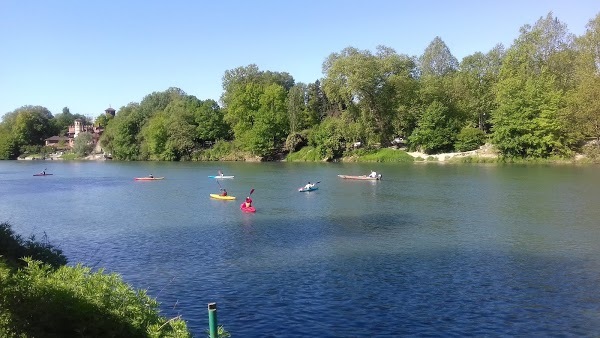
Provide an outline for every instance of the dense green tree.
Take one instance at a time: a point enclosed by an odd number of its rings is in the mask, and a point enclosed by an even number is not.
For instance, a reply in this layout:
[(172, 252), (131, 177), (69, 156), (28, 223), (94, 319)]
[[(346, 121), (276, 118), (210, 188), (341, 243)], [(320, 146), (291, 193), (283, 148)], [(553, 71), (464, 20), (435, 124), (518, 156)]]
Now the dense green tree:
[(499, 81), (496, 87), (498, 107), (493, 115), (493, 142), (503, 155), (511, 157), (544, 157), (569, 154), (568, 147), (575, 141), (567, 137), (568, 120), (564, 114), (566, 81), (556, 71), (565, 68), (557, 64), (557, 60), (564, 60), (562, 57), (571, 45), (572, 36), (566, 31), (566, 26), (553, 17), (551, 13), (541, 19), (532, 27), (526, 25), (521, 30), (521, 34), (509, 50), (501, 68)]
[(75, 137), (73, 147), (73, 152), (79, 157), (83, 157), (90, 154), (92, 151), (94, 146), (93, 143), (93, 137), (91, 133), (87, 132), (81, 132)]
[(288, 117), (286, 113), (286, 92), (284, 88), (278, 84), (273, 83), (265, 88), (259, 99), (260, 108), (255, 116), (253, 128), (247, 136), (249, 150), (254, 154), (261, 156), (269, 155), (277, 151), (282, 146), (289, 131), (289, 127)]
[(10, 130), (11, 139), (17, 147), (22, 148), (31, 145), (40, 146), (44, 144), (44, 140), (53, 135), (53, 129), (50, 122), (53, 117), (49, 110), (44, 107), (38, 106), (23, 106), (10, 113), (5, 115), (2, 122), (7, 130)]
[(323, 122), (313, 129), (309, 135), (309, 145), (315, 148), (319, 154), (321, 159), (330, 160), (342, 156), (342, 155), (346, 149), (346, 144), (349, 142), (343, 134), (344, 129), (345, 129), (343, 120), (339, 118), (328, 117), (323, 120)]
[(214, 141), (222, 139), (230, 139), (230, 128), (224, 119), (224, 113), (215, 100), (210, 100), (201, 101), (194, 111), (194, 121), (197, 126), (196, 128), (197, 138), (201, 141)]
[(445, 42), (437, 35), (432, 42), (428, 45), (423, 54), (419, 59), (421, 76), (425, 77), (428, 76), (434, 76), (439, 77), (447, 75), (457, 71), (459, 64), (457, 59), (453, 56)]
[(466, 114), (468, 124), (476, 127), (485, 132), (489, 131), (491, 116), (496, 107), (494, 88), (498, 81), (502, 60), (505, 54), (503, 45), (498, 45), (486, 54), (479, 52), (468, 56), (463, 59), (460, 65), (460, 69), (455, 78), (455, 84), (456, 94), (462, 109)]
[(169, 122), (167, 126), (168, 137), (166, 145), (166, 151), (169, 155), (164, 158), (168, 160), (189, 160), (196, 144), (195, 142), (196, 138), (196, 127), (192, 124), (182, 115), (174, 115), (169, 118)]
[[(102, 146), (110, 151), (115, 159), (130, 160), (146, 159), (151, 155), (147, 152), (148, 146), (143, 137), (142, 130), (147, 122), (158, 114), (166, 111), (169, 115), (168, 108), (171, 104), (171, 109), (175, 110), (175, 115), (183, 111), (186, 115), (186, 120), (193, 120), (193, 114), (185, 109), (187, 96), (180, 88), (170, 88), (163, 92), (154, 92), (146, 96), (139, 104), (133, 103), (121, 108), (116, 116), (107, 126), (101, 140)], [(177, 154), (171, 157), (178, 159)]]
[(114, 118), (113, 115), (107, 114), (102, 114), (95, 118), (94, 125), (95, 125), (99, 127), (106, 128), (106, 127), (110, 121)]
[(167, 156), (166, 150), (166, 146), (169, 136), (167, 127), (168, 121), (168, 116), (164, 113), (159, 113), (154, 116), (144, 127), (141, 133), (145, 142), (142, 153), (143, 153), (143, 157), (153, 160), (166, 160), (165, 156)]
[(359, 112), (357, 117), (368, 132), (368, 141), (385, 143), (389, 142), (394, 132), (391, 123), (394, 117), (396, 106), (395, 98), (398, 90), (395, 86), (397, 77), (410, 79), (414, 75), (415, 69), (414, 61), (406, 55), (399, 55), (393, 50), (384, 46), (378, 46), (376, 54), (350, 47), (346, 48), (339, 53), (332, 53), (323, 64), (323, 70), (325, 77), (323, 83), (324, 91), (329, 99), (338, 103), (344, 110)]
[(258, 156), (264, 156), (279, 149), (284, 143), (289, 129), (287, 114), (286, 100), (288, 91), (293, 85), (293, 79), (286, 73), (261, 72), (255, 65), (251, 65), (224, 72), (223, 84), (224, 92), (221, 99), (226, 110), (224, 119), (232, 128), (235, 139), (247, 150)]
[(68, 107), (64, 107), (62, 113), (56, 115), (52, 121), (55, 135), (66, 135), (68, 131), (69, 126), (73, 125), (74, 121), (77, 118), (72, 114), (70, 112)]
[(466, 126), (460, 131), (456, 138), (456, 141), (454, 146), (456, 151), (461, 151), (459, 152), (475, 150), (480, 146), (484, 144), (485, 138), (485, 134), (481, 129), (469, 126)]
[(119, 112), (107, 127), (101, 138), (101, 145), (113, 155), (113, 158), (121, 160), (137, 160), (140, 153), (140, 149), (137, 136), (140, 129), (141, 120), (136, 113), (139, 109), (139, 104), (135, 103), (131, 103), (128, 105), (120, 108)]
[(306, 89), (306, 111), (304, 124), (308, 127), (314, 126), (320, 123), (321, 121), (326, 115), (329, 108), (329, 103), (327, 97), (324, 92), (320, 81), (318, 80), (313, 83), (309, 84)]
[(434, 101), (426, 109), (419, 121), (417, 127), (409, 137), (410, 142), (412, 147), (416, 148), (427, 154), (432, 154), (451, 151), (453, 150), (453, 146), (457, 136), (460, 123), (448, 113), (449, 108), (440, 102)]
[(307, 86), (301, 83), (299, 83), (292, 87), (289, 92), (287, 98), (287, 107), (288, 117), (289, 121), (290, 133), (294, 133), (305, 128), (305, 122), (309, 119), (305, 118), (306, 114), (306, 96)]
[(12, 132), (9, 127), (10, 126), (3, 124), (5, 123), (0, 123), (0, 160), (7, 160), (16, 159), (19, 155), (19, 148), (16, 142), (13, 137)]
[(467, 113), (460, 108), (455, 80), (458, 76), (458, 62), (441, 38), (436, 37), (425, 50), (423, 54), (419, 59), (420, 67), (420, 75), (418, 90), (418, 101), (408, 110), (408, 122), (417, 123), (408, 127), (414, 127), (408, 137), (410, 149), (420, 149), (428, 154), (452, 150), (454, 141), (462, 125), (467, 123)]
[(599, 14), (586, 25), (587, 29), (584, 35), (578, 38), (576, 41), (577, 56), (576, 61), (576, 87), (570, 92), (569, 109), (576, 125), (575, 130), (581, 131), (583, 137), (592, 137), (600, 142), (600, 14)]

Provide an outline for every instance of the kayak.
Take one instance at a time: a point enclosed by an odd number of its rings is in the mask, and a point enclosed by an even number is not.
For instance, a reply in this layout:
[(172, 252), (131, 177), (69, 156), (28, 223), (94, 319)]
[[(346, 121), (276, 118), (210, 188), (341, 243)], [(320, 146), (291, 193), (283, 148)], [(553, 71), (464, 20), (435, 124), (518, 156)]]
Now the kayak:
[(237, 197), (226, 195), (228, 196), (223, 196), (219, 194), (210, 194), (210, 197), (215, 199), (226, 200), (235, 200), (236, 198)]
[(307, 189), (304, 187), (299, 188), (298, 191), (301, 192), (308, 192), (316, 190), (318, 190), (318, 187), (314, 186), (316, 187), (312, 187), (308, 189)]
[(234, 176), (218, 175), (212, 175), (207, 177), (210, 177), (208, 178), (224, 179), (233, 179), (234, 177)]
[(145, 181), (158, 180), (162, 180), (165, 178), (163, 177), (135, 177), (134, 180), (141, 180)]
[(339, 177), (344, 179), (363, 180), (370, 180), (372, 181), (377, 180), (381, 180), (383, 175), (379, 174), (378, 173), (377, 177), (372, 177), (365, 175), (358, 176), (346, 175), (336, 175)]
[(45, 176), (54, 175), (52, 174), (47, 174), (49, 173), (43, 174), (39, 173), (37, 174), (33, 174), (33, 176)]
[(251, 213), (256, 212), (255, 206), (254, 208), (253, 206), (247, 207), (246, 208), (245, 203), (243, 203), (240, 205), (240, 209), (244, 212), (249, 212)]

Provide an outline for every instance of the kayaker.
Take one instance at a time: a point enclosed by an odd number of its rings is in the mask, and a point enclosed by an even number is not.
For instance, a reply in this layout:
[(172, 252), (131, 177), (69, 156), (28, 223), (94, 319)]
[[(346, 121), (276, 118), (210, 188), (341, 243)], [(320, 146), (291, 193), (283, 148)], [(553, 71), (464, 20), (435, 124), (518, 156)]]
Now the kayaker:
[(372, 170), (370, 174), (369, 173), (369, 177), (375, 178), (377, 177), (377, 173), (376, 172)]
[(248, 208), (252, 206), (252, 199), (248, 196), (247, 198), (246, 196), (245, 203), (245, 207)]
[(314, 188), (314, 184), (311, 184), (310, 180), (308, 183), (308, 185), (307, 183), (304, 187), (305, 190), (310, 190), (313, 186)]
[(221, 196), (227, 196), (227, 192), (226, 189), (221, 189), (222, 191)]
[(151, 178), (154, 178), (153, 174), (151, 174), (147, 177)]

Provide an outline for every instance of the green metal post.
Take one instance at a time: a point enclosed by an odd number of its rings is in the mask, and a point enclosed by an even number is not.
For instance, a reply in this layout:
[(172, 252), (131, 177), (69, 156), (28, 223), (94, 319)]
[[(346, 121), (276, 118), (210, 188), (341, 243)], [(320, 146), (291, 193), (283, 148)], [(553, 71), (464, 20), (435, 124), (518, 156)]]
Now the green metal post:
[(217, 307), (216, 303), (210, 303), (208, 304), (209, 326), (209, 330), (210, 338), (218, 338), (217, 309)]

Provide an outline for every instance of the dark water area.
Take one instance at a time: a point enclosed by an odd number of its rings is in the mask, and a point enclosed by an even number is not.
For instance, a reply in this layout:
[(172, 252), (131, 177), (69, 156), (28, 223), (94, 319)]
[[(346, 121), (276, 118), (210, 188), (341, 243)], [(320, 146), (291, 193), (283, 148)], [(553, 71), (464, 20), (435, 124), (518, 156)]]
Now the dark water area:
[[(596, 166), (413, 164), (409, 165), (353, 164), (99, 162), (46, 162), (0, 161), (0, 221), (9, 221), (20, 234), (44, 233), (67, 254), (70, 264), (80, 263), (118, 273), (133, 287), (145, 289), (160, 302), (164, 316), (182, 315), (195, 337), (203, 337), (208, 326), (207, 303), (217, 302), (219, 323), (236, 337), (298, 337), (482, 336), (598, 336), (600, 326), (600, 168)], [(380, 182), (342, 180), (336, 174), (361, 175), (373, 169), (385, 175)], [(255, 214), (242, 213), (238, 206), (253, 187)], [(217, 192), (224, 186), (238, 201), (211, 200), (208, 194)], [(319, 190), (303, 194), (296, 190), (308, 181), (319, 182)], [(149, 174), (166, 177), (163, 181), (139, 182), (132, 178)], [(207, 177), (220, 170), (236, 178), (218, 181)], [(32, 177), (44, 168), (54, 176)]]

